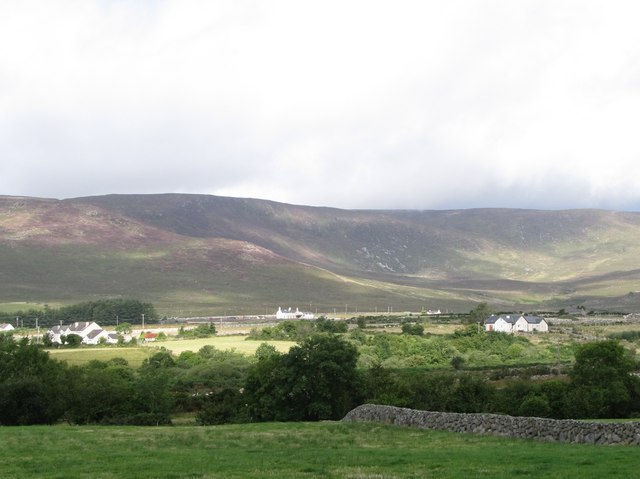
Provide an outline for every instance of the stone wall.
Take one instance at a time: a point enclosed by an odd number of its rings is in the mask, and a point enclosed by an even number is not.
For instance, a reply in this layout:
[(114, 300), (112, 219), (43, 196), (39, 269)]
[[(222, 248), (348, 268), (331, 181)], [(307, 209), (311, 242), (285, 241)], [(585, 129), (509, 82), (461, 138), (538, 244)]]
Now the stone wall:
[(608, 423), (600, 423), (571, 420), (558, 420), (528, 417), (518, 417), (490, 414), (465, 414), (422, 411), (403, 408), (367, 404), (359, 406), (347, 414), (342, 421), (371, 421), (427, 429), (466, 433), (487, 434), (537, 440), (610, 445), (615, 444), (640, 445), (640, 422)]

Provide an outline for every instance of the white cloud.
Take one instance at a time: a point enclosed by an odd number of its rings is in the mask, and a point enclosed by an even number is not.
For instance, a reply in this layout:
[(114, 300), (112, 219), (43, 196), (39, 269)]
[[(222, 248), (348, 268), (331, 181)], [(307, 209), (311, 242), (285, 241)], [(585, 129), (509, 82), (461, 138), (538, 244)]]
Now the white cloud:
[(167, 1), (149, 2), (57, 0), (0, 3), (0, 191), (7, 194), (65, 197), (107, 193), (176, 191), (262, 197), (295, 203), (365, 208), (433, 208), (485, 206), (630, 208), (640, 204), (640, 145), (635, 138), (640, 116), (640, 33), (635, 24), (640, 7), (633, 1), (488, 1), (454, 0), (447, 2), (397, 1)]

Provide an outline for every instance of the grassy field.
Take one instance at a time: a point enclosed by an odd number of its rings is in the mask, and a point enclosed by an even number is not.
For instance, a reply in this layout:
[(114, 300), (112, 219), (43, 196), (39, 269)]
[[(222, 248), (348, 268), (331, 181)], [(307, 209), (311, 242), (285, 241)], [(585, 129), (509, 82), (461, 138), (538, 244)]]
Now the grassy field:
[(141, 347), (102, 347), (96, 346), (94, 347), (87, 347), (75, 349), (54, 349), (48, 350), (52, 358), (61, 361), (65, 361), (71, 366), (80, 366), (92, 360), (106, 361), (118, 357), (127, 360), (130, 366), (136, 368), (140, 366), (144, 360), (152, 355), (154, 351), (152, 349)]
[(274, 345), (280, 352), (286, 352), (297, 343), (290, 341), (246, 341), (244, 336), (221, 336), (209, 338), (180, 340), (172, 340), (150, 343), (134, 347), (105, 347), (97, 346), (74, 349), (52, 349), (48, 350), (52, 358), (62, 361), (66, 361), (69, 365), (81, 365), (93, 360), (107, 361), (116, 357), (124, 358), (133, 367), (139, 367), (143, 361), (154, 353), (155, 349), (164, 347), (177, 356), (184, 351), (191, 351), (196, 352), (206, 345), (211, 345), (220, 350), (231, 350), (248, 355), (253, 355), (258, 347), (264, 342)]
[(237, 352), (249, 355), (254, 354), (257, 348), (264, 342), (274, 345), (280, 352), (288, 352), (291, 347), (297, 343), (290, 341), (247, 341), (245, 336), (229, 335), (227, 336), (217, 336), (208, 338), (177, 340), (171, 340), (154, 343), (148, 343), (144, 346), (153, 347), (163, 347), (171, 351), (174, 355), (178, 355), (184, 351), (191, 351), (196, 352), (206, 345), (210, 345), (220, 350), (234, 350)]
[(610, 446), (606, 447), (537, 442), (419, 430), (385, 425), (324, 422), (320, 423), (272, 423), (207, 427), (189, 426), (167, 427), (135, 427), (43, 426), (0, 428), (0, 449), (3, 478), (110, 478), (226, 478), (376, 478), (503, 478), (524, 477), (547, 478), (636, 478), (640, 455), (640, 447)]
[(0, 303), (0, 312), (5, 313), (13, 313), (21, 311), (34, 310), (40, 310), (44, 309), (44, 305), (40, 303), (13, 302), (12, 302), (7, 303)]

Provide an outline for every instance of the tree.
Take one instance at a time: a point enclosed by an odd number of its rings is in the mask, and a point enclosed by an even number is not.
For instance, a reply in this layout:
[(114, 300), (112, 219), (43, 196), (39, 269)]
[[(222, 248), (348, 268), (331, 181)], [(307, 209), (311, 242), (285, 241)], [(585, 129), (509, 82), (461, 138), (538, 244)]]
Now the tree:
[(217, 330), (215, 324), (211, 323), (203, 323), (191, 329), (186, 329), (183, 327), (180, 328), (178, 335), (182, 338), (205, 338), (217, 335)]
[(356, 347), (335, 335), (315, 335), (307, 339), (284, 355), (267, 355), (259, 360), (249, 372), (244, 390), (250, 414), (254, 420), (273, 420), (290, 421), (339, 419), (358, 403), (360, 387), (360, 377), (356, 369), (358, 353)]
[(255, 352), (255, 357), (259, 360), (268, 358), (271, 356), (276, 356), (280, 354), (274, 345), (266, 343), (261, 343), (258, 347)]
[(70, 334), (65, 336), (61, 336), (61, 340), (63, 340), (66, 345), (73, 348), (76, 347), (80, 346), (82, 342), (82, 337), (78, 335), (74, 334)]
[(215, 425), (229, 423), (246, 422), (247, 419), (245, 415), (244, 400), (241, 393), (236, 389), (227, 388), (219, 392), (210, 394), (203, 399), (203, 406), (197, 414), (196, 419), (197, 423), (201, 425)]
[(91, 363), (81, 368), (81, 374), (76, 383), (78, 387), (76, 396), (71, 409), (70, 419), (77, 424), (92, 423), (112, 423), (123, 417), (130, 415), (133, 411), (132, 401), (135, 381), (133, 371), (126, 367), (118, 366), (108, 366), (104, 363), (100, 365)]
[(455, 355), (451, 360), (451, 365), (452, 365), (454, 369), (459, 370), (463, 368), (465, 363), (465, 359), (459, 355)]
[(422, 336), (424, 333), (424, 327), (423, 325), (419, 323), (413, 324), (408, 323), (404, 323), (402, 326), (402, 333), (405, 334), (418, 336)]
[(115, 329), (117, 333), (122, 334), (130, 334), (132, 331), (132, 324), (128, 322), (121, 322)]
[(480, 323), (485, 321), (493, 312), (492, 308), (486, 302), (482, 302), (469, 312), (468, 323)]
[(585, 344), (579, 347), (575, 356), (575, 363), (570, 374), (571, 380), (572, 415), (576, 417), (603, 418), (627, 417), (632, 412), (638, 408), (640, 385), (640, 379), (631, 375), (635, 367), (634, 362), (630, 359), (622, 346), (616, 341), (600, 341)]
[(49, 354), (38, 347), (30, 344), (26, 338), (18, 342), (8, 335), (0, 335), (0, 425), (52, 424), (63, 416), (66, 405), (66, 364), (50, 359)]

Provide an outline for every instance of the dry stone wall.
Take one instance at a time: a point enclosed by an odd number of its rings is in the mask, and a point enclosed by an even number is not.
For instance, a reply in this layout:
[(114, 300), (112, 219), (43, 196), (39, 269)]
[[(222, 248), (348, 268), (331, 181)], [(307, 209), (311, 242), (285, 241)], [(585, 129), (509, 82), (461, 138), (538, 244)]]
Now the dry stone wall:
[(640, 445), (640, 422), (608, 423), (600, 423), (571, 420), (558, 420), (530, 417), (518, 417), (490, 414), (466, 414), (422, 411), (396, 407), (366, 404), (359, 406), (346, 415), (343, 421), (378, 422), (427, 429), (466, 433), (489, 434), (516, 438), (566, 442), (611, 445), (615, 444)]

